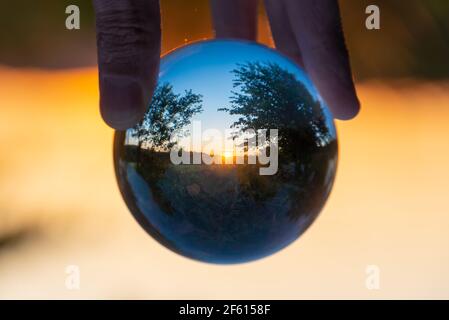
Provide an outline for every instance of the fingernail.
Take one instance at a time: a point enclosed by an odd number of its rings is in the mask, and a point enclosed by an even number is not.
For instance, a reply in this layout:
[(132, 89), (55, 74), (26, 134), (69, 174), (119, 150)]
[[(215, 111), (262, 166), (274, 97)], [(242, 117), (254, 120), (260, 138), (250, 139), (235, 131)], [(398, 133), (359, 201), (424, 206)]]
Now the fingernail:
[(125, 130), (132, 127), (140, 121), (146, 111), (146, 107), (142, 88), (139, 82), (131, 78), (123, 76), (103, 76), (100, 80), (100, 90), (101, 94), (100, 101), (100, 108), (101, 114), (105, 122), (114, 129), (121, 130)]

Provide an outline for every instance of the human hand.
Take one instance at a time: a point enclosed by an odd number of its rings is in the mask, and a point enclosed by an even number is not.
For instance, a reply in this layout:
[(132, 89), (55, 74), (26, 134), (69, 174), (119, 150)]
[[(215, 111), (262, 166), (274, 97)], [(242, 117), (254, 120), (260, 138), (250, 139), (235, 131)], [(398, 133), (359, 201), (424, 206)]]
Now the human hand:
[[(100, 109), (104, 121), (113, 128), (123, 130), (133, 126), (142, 118), (148, 107), (158, 76), (161, 47), (160, 9), (158, 0), (93, 0), (96, 14), (98, 57), (100, 88)], [(277, 49), (289, 56), (299, 64), (303, 66), (314, 82), (335, 117), (339, 119), (351, 119), (358, 113), (359, 105), (352, 78), (348, 55), (341, 26), (339, 8), (336, 0), (265, 0), (273, 36)], [(211, 0), (213, 20), (217, 38), (229, 38), (251, 40), (257, 40), (257, 8), (258, 0)]]

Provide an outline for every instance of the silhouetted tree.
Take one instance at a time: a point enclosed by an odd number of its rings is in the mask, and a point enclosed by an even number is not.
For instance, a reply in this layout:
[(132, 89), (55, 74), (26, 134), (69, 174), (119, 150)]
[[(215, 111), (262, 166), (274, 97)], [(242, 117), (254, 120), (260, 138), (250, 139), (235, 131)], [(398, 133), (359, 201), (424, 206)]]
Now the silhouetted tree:
[(137, 139), (139, 148), (145, 143), (150, 149), (167, 149), (173, 146), (173, 142), (170, 141), (171, 136), (189, 124), (191, 120), (192, 116), (202, 111), (202, 95), (195, 94), (190, 90), (186, 90), (183, 95), (174, 93), (172, 84), (164, 83), (156, 88), (151, 104), (148, 111), (141, 122), (134, 127), (133, 137)]
[(202, 96), (198, 94), (194, 94), (191, 90), (187, 90), (182, 94), (178, 94), (174, 93), (172, 84), (165, 83), (158, 86), (155, 91), (148, 111), (140, 123), (135, 126), (131, 131), (131, 135), (137, 142), (137, 146), (133, 145), (128, 145), (125, 155), (127, 161), (136, 163), (136, 169), (151, 187), (152, 196), (159, 204), (163, 209), (164, 212), (169, 213), (172, 211), (168, 200), (164, 195), (160, 187), (159, 182), (162, 178), (170, 164), (169, 154), (168, 151), (176, 143), (170, 140), (173, 134), (176, 134), (189, 125), (193, 116), (202, 111)]
[(329, 137), (329, 133), (325, 118), (320, 102), (312, 97), (305, 85), (296, 79), (295, 75), (273, 63), (266, 64), (256, 63), (246, 63), (233, 70), (235, 77), (233, 85), (235, 90), (230, 101), (232, 105), (228, 108), (220, 108), (219, 110), (228, 112), (232, 115), (240, 115), (239, 119), (232, 125), (237, 129), (241, 130), (254, 129), (279, 129), (279, 152), (290, 158), (298, 158), (298, 152), (307, 153), (311, 149), (327, 144)]

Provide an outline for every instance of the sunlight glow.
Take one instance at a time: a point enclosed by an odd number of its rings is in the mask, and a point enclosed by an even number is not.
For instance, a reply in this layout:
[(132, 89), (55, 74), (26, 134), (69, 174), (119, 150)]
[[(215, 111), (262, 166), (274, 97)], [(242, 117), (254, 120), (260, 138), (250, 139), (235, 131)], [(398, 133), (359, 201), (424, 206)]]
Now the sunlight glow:
[(232, 158), (233, 156), (233, 152), (231, 151), (224, 151), (222, 154), (223, 157), (228, 158)]

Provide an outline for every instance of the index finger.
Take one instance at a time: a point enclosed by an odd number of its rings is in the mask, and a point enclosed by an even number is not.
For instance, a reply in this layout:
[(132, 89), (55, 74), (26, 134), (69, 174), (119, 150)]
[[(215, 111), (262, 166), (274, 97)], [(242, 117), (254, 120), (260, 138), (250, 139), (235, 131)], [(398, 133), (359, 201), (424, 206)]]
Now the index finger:
[(97, 42), (100, 89), (100, 108), (103, 119), (107, 124), (116, 129), (123, 130), (133, 126), (141, 119), (146, 111), (153, 93), (157, 80), (160, 59), (161, 43), (160, 10), (158, 0), (93, 0), (96, 17)]
[(349, 56), (345, 43), (340, 16), (338, 1), (334, 0), (284, 0), (294, 34), (300, 49), (305, 68), (336, 118), (345, 120), (355, 117), (359, 111), (360, 105), (356, 93), (351, 71)]

